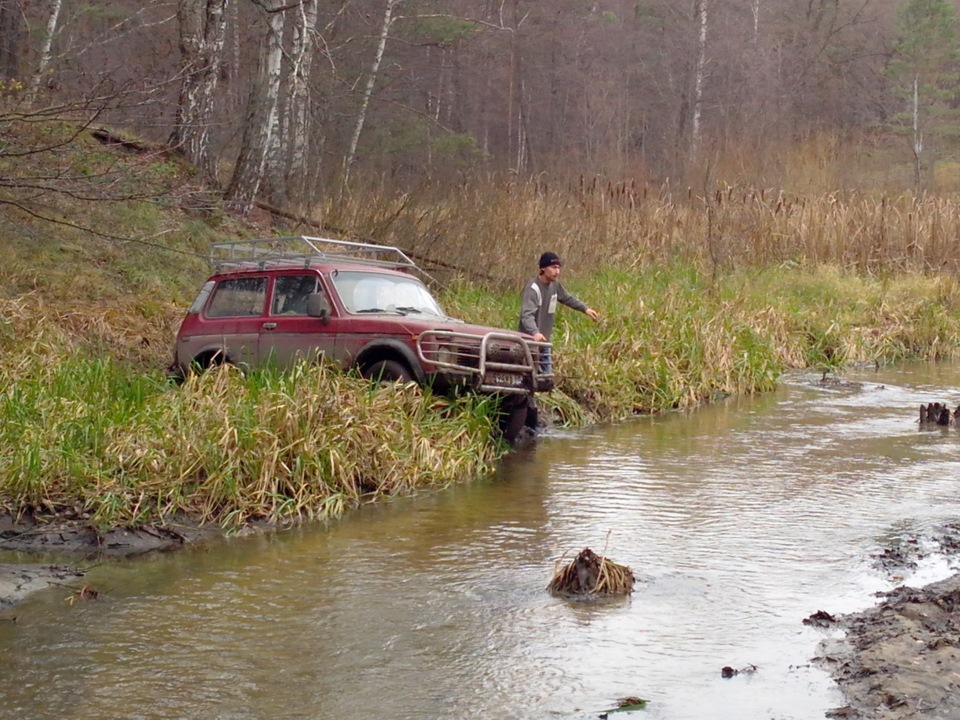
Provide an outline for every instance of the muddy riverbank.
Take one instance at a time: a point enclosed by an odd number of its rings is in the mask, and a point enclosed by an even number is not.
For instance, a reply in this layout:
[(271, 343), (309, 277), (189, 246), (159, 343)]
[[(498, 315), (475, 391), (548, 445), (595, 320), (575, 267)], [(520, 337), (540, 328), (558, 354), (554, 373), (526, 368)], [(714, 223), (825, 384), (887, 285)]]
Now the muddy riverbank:
[(844, 638), (824, 641), (818, 663), (829, 671), (843, 693), (848, 705), (829, 712), (828, 717), (879, 720), (911, 720), (915, 718), (935, 718), (941, 720), (960, 718), (960, 574), (920, 588), (902, 586), (884, 594), (879, 604), (865, 611), (850, 614), (837, 619), (836, 625), (845, 631)]
[[(162, 527), (148, 526), (136, 529), (117, 528), (102, 532), (86, 522), (67, 520), (40, 523), (26, 518), (17, 519), (8, 514), (0, 514), (0, 609), (11, 607), (35, 592), (57, 585), (82, 585), (84, 575), (83, 566), (94, 560), (106, 557), (131, 557), (149, 553), (175, 550), (185, 546), (222, 537), (223, 531), (215, 525), (203, 525), (185, 520)], [(35, 562), (32, 558), (56, 557), (60, 562), (54, 564)]]

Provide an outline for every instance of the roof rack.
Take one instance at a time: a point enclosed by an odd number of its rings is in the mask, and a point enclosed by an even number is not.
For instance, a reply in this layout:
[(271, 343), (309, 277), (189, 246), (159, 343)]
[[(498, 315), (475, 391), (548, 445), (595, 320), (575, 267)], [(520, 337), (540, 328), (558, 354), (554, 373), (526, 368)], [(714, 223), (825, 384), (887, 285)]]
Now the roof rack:
[(331, 261), (348, 261), (354, 263), (397, 269), (420, 270), (409, 257), (396, 247), (308, 236), (288, 236), (260, 239), (229, 241), (212, 244), (209, 260), (217, 272), (246, 269), (257, 270), (279, 267), (309, 267), (313, 264)]

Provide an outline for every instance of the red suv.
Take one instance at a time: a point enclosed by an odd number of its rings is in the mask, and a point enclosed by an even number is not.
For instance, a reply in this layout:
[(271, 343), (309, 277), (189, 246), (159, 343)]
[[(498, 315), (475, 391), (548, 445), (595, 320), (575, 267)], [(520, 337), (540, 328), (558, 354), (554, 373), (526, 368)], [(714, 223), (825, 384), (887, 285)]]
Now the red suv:
[(314, 361), (322, 357), (345, 369), (356, 368), (364, 377), (389, 381), (417, 381), (443, 393), (464, 389), (497, 396), (501, 404), (501, 428), (506, 439), (511, 442), (523, 427), (530, 399), (536, 391), (552, 388), (553, 376), (541, 371), (538, 356), (548, 346), (522, 333), (468, 324), (446, 316), (423, 282), (413, 275), (417, 265), (397, 248), (303, 236), (214, 244), (212, 260), (216, 269), (190, 307), (178, 333), (171, 373), (180, 377), (225, 361), (248, 369), (274, 362), (286, 368), (299, 359)]

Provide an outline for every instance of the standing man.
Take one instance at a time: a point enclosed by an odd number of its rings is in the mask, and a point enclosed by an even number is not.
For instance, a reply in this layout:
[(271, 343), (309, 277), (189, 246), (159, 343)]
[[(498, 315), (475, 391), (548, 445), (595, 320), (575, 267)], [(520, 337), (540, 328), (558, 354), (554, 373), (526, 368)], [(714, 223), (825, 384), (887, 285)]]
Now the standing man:
[[(534, 340), (542, 342), (549, 342), (551, 336), (558, 302), (584, 313), (595, 321), (599, 318), (598, 312), (591, 308), (577, 297), (565, 290), (559, 281), (562, 265), (561, 257), (552, 252), (545, 252), (540, 256), (538, 276), (526, 285), (522, 293), (519, 330), (533, 336)], [(552, 360), (549, 349), (543, 349), (539, 359), (541, 372), (548, 373), (552, 372)], [(535, 401), (531, 399), (531, 406), (528, 416), (527, 425), (536, 428), (537, 416)]]

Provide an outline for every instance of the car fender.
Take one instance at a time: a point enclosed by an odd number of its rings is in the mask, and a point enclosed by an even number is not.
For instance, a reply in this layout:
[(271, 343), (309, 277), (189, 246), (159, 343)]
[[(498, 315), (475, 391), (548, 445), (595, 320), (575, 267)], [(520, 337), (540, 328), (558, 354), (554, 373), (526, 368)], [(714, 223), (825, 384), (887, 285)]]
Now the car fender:
[(410, 370), (419, 384), (426, 382), (426, 376), (422, 367), (413, 350), (403, 343), (394, 339), (385, 338), (372, 341), (364, 346), (357, 356), (354, 364), (361, 368), (380, 360), (398, 357)]
[(208, 356), (215, 356), (219, 354), (222, 359), (221, 361), (227, 364), (236, 364), (235, 360), (222, 343), (216, 342), (203, 345), (196, 349), (192, 349), (186, 356), (178, 353), (178, 360), (177, 364), (185, 370), (189, 369), (193, 364), (197, 358)]

